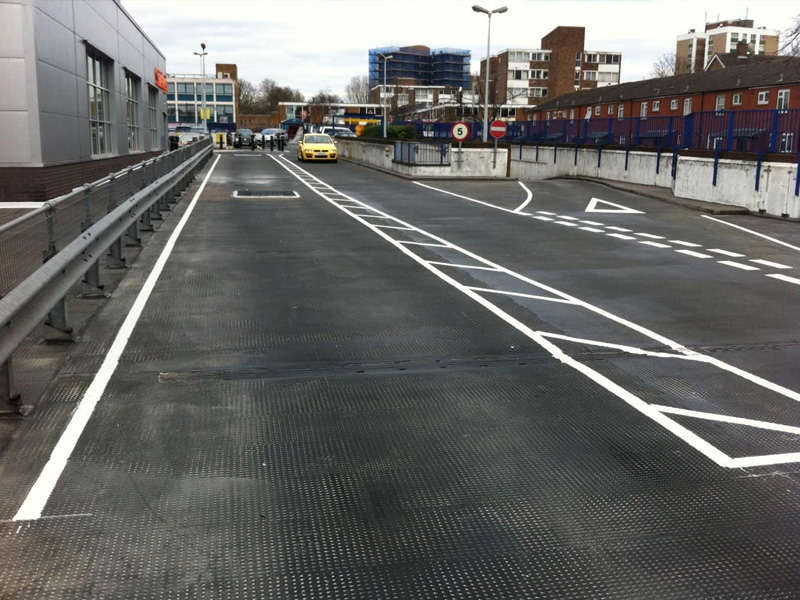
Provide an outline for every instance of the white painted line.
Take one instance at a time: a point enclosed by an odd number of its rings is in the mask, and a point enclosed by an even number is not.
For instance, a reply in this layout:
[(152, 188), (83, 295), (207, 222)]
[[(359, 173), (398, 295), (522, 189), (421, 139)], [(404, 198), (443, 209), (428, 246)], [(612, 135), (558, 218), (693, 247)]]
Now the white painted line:
[(716, 261), (720, 264), (722, 264), (743, 270), (749, 271), (760, 270), (758, 267), (754, 267), (750, 265), (739, 263), (732, 261)]
[(395, 220), (394, 217), (389, 217), (385, 216), (368, 214), (361, 215), (361, 217), (372, 219)]
[(557, 216), (557, 213), (550, 212), (546, 211), (536, 211), (538, 215), (539, 214), (553, 216)]
[[(585, 212), (605, 213), (628, 214), (645, 214), (644, 212), (606, 201), (596, 198), (592, 198), (590, 202), (585, 209)], [(597, 208), (598, 204), (610, 206), (615, 208), (605, 209)]]
[(553, 221), (554, 219), (550, 217), (540, 216), (534, 216), (533, 218), (545, 221)]
[(233, 156), (240, 157), (254, 157), (259, 158), (263, 155), (257, 154), (238, 154), (238, 153)]
[(680, 240), (669, 240), (671, 243), (688, 247), (701, 247), (701, 244), (691, 243), (693, 242), (688, 242)]
[(727, 256), (732, 257), (744, 257), (745, 255), (721, 249), (713, 249), (709, 248), (708, 251)]
[(616, 231), (621, 232), (630, 232), (633, 230), (615, 226), (607, 226), (607, 229)]
[(574, 304), (574, 302), (560, 298), (547, 297), (529, 294), (501, 290), (497, 290), (489, 288), (468, 287), (466, 288), (477, 292), (490, 293), (501, 295), (506, 295), (526, 298), (568, 304)]
[(636, 347), (589, 339), (580, 338), (559, 334), (540, 331), (538, 333), (547, 338), (560, 340), (587, 345), (619, 350), (630, 354), (660, 358), (673, 358), (681, 360), (687, 360), (694, 361), (695, 357), (684, 354), (677, 354), (653, 351), (645, 350)]
[(524, 183), (520, 181), (519, 184), (525, 191), (527, 195), (526, 200), (519, 206), (513, 211), (518, 213), (529, 204), (532, 199), (532, 192), (526, 187)]
[[(432, 264), (418, 256), (405, 246), (359, 217), (342, 211), (368, 227), (413, 260), (478, 303), (550, 352), (553, 357), (577, 370), (658, 423), (721, 466), (731, 468), (742, 464), (731, 458), (698, 436), (657, 411), (637, 397), (599, 373), (567, 356), (541, 333), (534, 331), (481, 296), (455, 280)], [(678, 358), (708, 364), (800, 403), (800, 393), (723, 362), (716, 358), (698, 353), (662, 335), (549, 286), (507, 269), (433, 234), (417, 228), (417, 232), (449, 246), (465, 255), (519, 280), (559, 297), (566, 299), (587, 310), (625, 327), (678, 352), (683, 356), (664, 354), (669, 358)], [(282, 156), (281, 160), (273, 157), (283, 168), (302, 181), (301, 177), (295, 173), (295, 165)], [(795, 460), (790, 460), (787, 455), (777, 455), (776, 461), (791, 462), (800, 462), (800, 452)], [(321, 197), (332, 204), (337, 204), (318, 191)]]
[(579, 221), (580, 219), (570, 216), (565, 216), (563, 215), (559, 217), (562, 219), (572, 221)]
[(48, 500), (59, 480), (78, 441), (117, 367), (134, 329), (178, 239), (194, 209), (210, 177), (221, 157), (218, 154), (216, 159), (166, 244), (117, 334), (98, 372), (74, 411), (68, 424), (54, 448), (48, 461), (13, 519), (14, 521), (35, 520), (40, 518)]
[(720, 219), (705, 215), (700, 215), (704, 218), (709, 219), (746, 232), (751, 234), (768, 240), (780, 245), (787, 247), (796, 251), (800, 251), (800, 247), (795, 246), (771, 237), (745, 228), (725, 221)]
[[(373, 225), (374, 227), (378, 227), (384, 229), (404, 230), (409, 231), (415, 231), (415, 229), (408, 227), (393, 226), (383, 225)], [(362, 216), (366, 216), (368, 215), (364, 215)]]
[(588, 225), (597, 226), (604, 226), (604, 224), (599, 222), (592, 221), (586, 220), (581, 220), (580, 222)]
[(681, 415), (705, 420), (709, 420), (734, 424), (750, 426), (762, 429), (777, 431), (800, 435), (800, 427), (789, 426), (763, 421), (698, 411), (691, 410), (674, 407), (657, 405), (651, 405), (655, 409), (665, 413)]
[(625, 240), (634, 240), (637, 239), (633, 236), (626, 235), (618, 233), (612, 233), (610, 234), (606, 234), (609, 236)]
[(760, 259), (751, 259), (750, 262), (760, 264), (769, 267), (779, 269), (792, 269), (792, 267), (787, 265), (766, 260)]
[(638, 232), (634, 234), (636, 235), (647, 238), (652, 239), (665, 239), (665, 237), (663, 236), (655, 235), (647, 233)]
[(39, 208), (45, 204), (45, 202), (0, 202), (0, 209), (34, 209)]
[(491, 267), (472, 265), (466, 265), (462, 264), (452, 263), (433, 261), (426, 261), (428, 264), (442, 266), (458, 268), (467, 269), (475, 269), (479, 270), (499, 272), (502, 269)]
[(714, 258), (712, 255), (700, 253), (695, 251), (683, 249), (676, 250), (676, 252), (684, 254), (698, 258)]
[(592, 232), (601, 233), (605, 233), (604, 229), (600, 229), (592, 227), (580, 227), (581, 230)]
[(513, 214), (518, 214), (514, 210), (508, 209), (498, 206), (479, 200), (437, 188), (415, 181), (411, 182), (422, 187), (452, 196), (466, 200), (492, 208)]
[(444, 244), (419, 242), (398, 240), (399, 243), (403, 244), (419, 246), (430, 247), (450, 248), (450, 246)]
[(670, 245), (657, 242), (649, 241), (639, 241), (640, 244), (643, 244), (659, 248), (671, 248), (671, 246)]
[(800, 452), (794, 453), (768, 455), (736, 458), (731, 460), (731, 468), (743, 468), (781, 464), (800, 462)]
[(769, 277), (787, 282), (793, 284), (800, 285), (800, 279), (788, 276), (781, 274), (768, 274), (765, 276)]
[(573, 227), (577, 227), (579, 226), (575, 223), (574, 223), (567, 221), (555, 221), (556, 224)]

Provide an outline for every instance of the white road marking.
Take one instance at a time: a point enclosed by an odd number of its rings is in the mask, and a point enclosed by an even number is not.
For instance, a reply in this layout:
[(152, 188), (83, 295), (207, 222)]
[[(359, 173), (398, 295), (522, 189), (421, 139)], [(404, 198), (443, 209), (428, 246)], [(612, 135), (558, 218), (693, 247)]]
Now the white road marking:
[(758, 263), (759, 264), (773, 268), (780, 269), (792, 269), (792, 267), (787, 265), (766, 260), (760, 259), (751, 259), (750, 262)]
[(700, 247), (703, 245), (690, 242), (688, 242), (680, 240), (669, 240), (671, 243), (688, 247)]
[(74, 411), (68, 424), (54, 448), (48, 461), (13, 519), (14, 521), (35, 520), (40, 518), (48, 500), (60, 478), (78, 441), (117, 367), (134, 329), (178, 239), (194, 209), (209, 179), (221, 157), (218, 154), (216, 159), (166, 244), (118, 332), (98, 372)]
[(800, 279), (788, 276), (781, 274), (768, 274), (765, 276), (769, 277), (798, 285), (800, 285)]
[(532, 199), (532, 192), (527, 188), (523, 182), (518, 182), (521, 187), (526, 191), (527, 196), (525, 201), (513, 211), (518, 213), (529, 204)]
[(575, 217), (562, 215), (562, 216), (559, 217), (562, 219), (572, 221), (577, 221), (581, 220)]
[(741, 263), (738, 263), (734, 261), (718, 261), (717, 260), (718, 264), (722, 264), (743, 270), (749, 271), (760, 270), (760, 268), (749, 265)]
[(417, 181), (411, 182), (422, 187), (452, 196), (473, 202), (495, 209), (514, 214), (519, 214), (514, 210), (508, 209), (479, 200), (438, 188), (421, 183)]
[(743, 468), (781, 464), (800, 462), (800, 453), (787, 453), (785, 454), (780, 454), (746, 457), (736, 458), (731, 460), (731, 468)]
[[(344, 213), (365, 225), (420, 265), (463, 293), (547, 350), (556, 359), (582, 373), (596, 383), (658, 423), (722, 467), (732, 468), (752, 464), (774, 464), (768, 461), (791, 462), (800, 461), (800, 453), (733, 459), (695, 434), (659, 412), (640, 399), (606, 377), (568, 356), (546, 338), (557, 335), (533, 330), (486, 299), (454, 279), (428, 261), (420, 257), (374, 225), (356, 215), (343, 211)], [(417, 227), (417, 231), (499, 271), (559, 297), (570, 300), (578, 306), (639, 333), (678, 352), (683, 356), (664, 354), (666, 358), (676, 358), (708, 364), (791, 399), (800, 402), (800, 393), (723, 362), (713, 357), (700, 354), (664, 336), (561, 291), (510, 270)], [(284, 157), (273, 159), (305, 185), (305, 179), (297, 171), (307, 178), (316, 179), (313, 175), (293, 164)], [(322, 192), (316, 192), (324, 199), (335, 206), (335, 202), (329, 199)], [(640, 353), (648, 352), (636, 349)]]
[[(645, 214), (644, 212), (596, 198), (592, 198), (590, 202), (585, 209), (585, 212), (607, 213), (626, 214)], [(607, 209), (597, 208), (598, 204), (601, 204), (610, 206), (615, 208)]]
[(698, 258), (713, 258), (713, 256), (708, 254), (704, 254), (699, 252), (684, 249), (680, 249), (675, 251), (684, 254)]
[(419, 242), (398, 240), (399, 243), (403, 244), (419, 246), (430, 247), (450, 248), (450, 246), (444, 244)]
[(732, 257), (744, 257), (745, 255), (721, 249), (713, 249), (709, 248), (708, 251), (727, 256)]
[(557, 216), (557, 213), (550, 212), (546, 211), (536, 211), (538, 215), (539, 214), (540, 214), (552, 216)]
[(578, 227), (578, 225), (574, 223), (567, 221), (556, 221), (556, 224), (573, 227)]
[(39, 208), (45, 204), (45, 202), (0, 202), (0, 209), (34, 209)]
[(364, 215), (360, 215), (366, 218), (376, 219), (391, 220), (396, 220), (392, 217), (388, 217), (379, 215), (365, 214)]
[(604, 229), (600, 229), (593, 227), (580, 227), (580, 229), (585, 231), (601, 233), (605, 233)]
[(553, 221), (554, 219), (550, 217), (540, 216), (534, 216), (533, 218), (545, 221)]
[(621, 232), (630, 232), (633, 230), (616, 226), (607, 226), (607, 229), (616, 231)]
[(472, 269), (497, 272), (501, 270), (494, 267), (490, 267), (474, 265), (469, 265), (453, 263), (434, 261), (425, 261), (429, 264), (456, 268), (467, 269)]
[(659, 248), (671, 248), (671, 246), (670, 245), (657, 242), (649, 241), (639, 241), (640, 244), (650, 245), (651, 246)]
[[(415, 231), (415, 229), (408, 227), (395, 226), (381, 225), (376, 225), (374, 226), (379, 227), (385, 229), (404, 230), (409, 231)], [(368, 215), (362, 215), (365, 217)], [(399, 223), (399, 220), (395, 220), (398, 221)]]
[(700, 215), (704, 218), (744, 231), (753, 235), (758, 236), (783, 246), (787, 247), (796, 251), (800, 251), (800, 247), (795, 246), (774, 238), (725, 221), (720, 219), (705, 215)]
[(625, 240), (633, 240), (637, 239), (633, 236), (617, 233), (613, 233), (609, 234), (606, 234), (609, 236)]
[(574, 302), (560, 298), (547, 297), (503, 290), (497, 290), (489, 288), (469, 287), (466, 288), (477, 292), (490, 293), (501, 295), (506, 295), (553, 302), (569, 304), (574, 304)]
[(715, 413), (711, 413), (660, 405), (651, 405), (656, 409), (662, 412), (702, 419), (741, 425), (745, 425), (763, 429), (771, 430), (800, 435), (800, 427), (789, 426), (757, 420), (729, 416)]
[(636, 235), (647, 238), (652, 239), (665, 239), (665, 237), (663, 236), (655, 235), (647, 233), (638, 232), (634, 234)]
[(581, 220), (580, 222), (588, 225), (597, 226), (604, 226), (604, 224), (599, 222), (592, 221), (586, 220)]

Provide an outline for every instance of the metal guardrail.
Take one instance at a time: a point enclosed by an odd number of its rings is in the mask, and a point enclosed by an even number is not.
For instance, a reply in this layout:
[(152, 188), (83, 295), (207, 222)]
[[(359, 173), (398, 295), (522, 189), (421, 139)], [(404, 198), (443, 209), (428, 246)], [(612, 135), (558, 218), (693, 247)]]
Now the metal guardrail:
[(410, 164), (421, 165), (438, 165), (442, 166), (451, 164), (451, 147), (450, 143), (434, 143), (412, 142), (395, 141), (394, 150), (394, 161)]
[(66, 312), (66, 293), (83, 279), (84, 297), (96, 297), (103, 294), (100, 282), (99, 259), (107, 252), (107, 267), (125, 268), (125, 260), (122, 255), (122, 244), (140, 245), (139, 231), (152, 230), (152, 220), (161, 219), (161, 211), (168, 211), (212, 153), (213, 146), (210, 138), (149, 160), (72, 191), (13, 221), (0, 228), (0, 412), (19, 411), (20, 400), (14, 389), (11, 360), (14, 351), (44, 319), (47, 340), (72, 340)]

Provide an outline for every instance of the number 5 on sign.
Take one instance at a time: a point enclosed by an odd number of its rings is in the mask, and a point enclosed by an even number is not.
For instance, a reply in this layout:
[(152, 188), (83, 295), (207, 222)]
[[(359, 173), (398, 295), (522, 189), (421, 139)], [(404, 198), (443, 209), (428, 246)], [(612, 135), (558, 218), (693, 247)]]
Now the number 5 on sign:
[(469, 127), (466, 123), (462, 122), (458, 122), (453, 125), (452, 132), (452, 136), (455, 140), (459, 141), (463, 141), (469, 137), (470, 131)]

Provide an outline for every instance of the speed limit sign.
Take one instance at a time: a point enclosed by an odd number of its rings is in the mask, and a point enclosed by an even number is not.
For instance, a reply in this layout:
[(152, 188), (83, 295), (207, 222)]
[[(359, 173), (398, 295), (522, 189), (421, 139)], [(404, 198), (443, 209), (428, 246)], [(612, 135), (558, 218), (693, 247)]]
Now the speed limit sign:
[(452, 136), (455, 140), (460, 141), (466, 140), (470, 136), (470, 131), (469, 127), (466, 123), (462, 122), (458, 122), (453, 125), (452, 130)]

